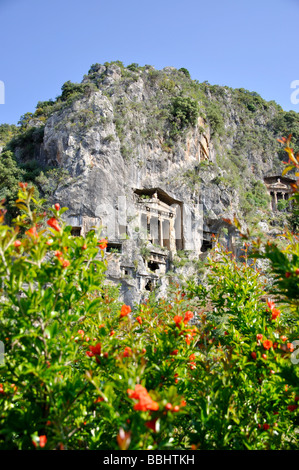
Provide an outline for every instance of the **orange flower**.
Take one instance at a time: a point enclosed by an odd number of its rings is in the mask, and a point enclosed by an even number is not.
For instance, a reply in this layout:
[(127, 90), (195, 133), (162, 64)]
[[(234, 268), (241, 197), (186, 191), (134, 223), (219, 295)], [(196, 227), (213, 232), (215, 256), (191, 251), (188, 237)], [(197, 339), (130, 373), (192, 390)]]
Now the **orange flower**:
[(62, 267), (65, 268), (69, 266), (70, 265), (70, 261), (66, 260), (62, 260)]
[(155, 411), (159, 409), (159, 407), (158, 403), (153, 400), (148, 393), (146, 389), (146, 388), (139, 384), (135, 385), (135, 390), (128, 389), (127, 391), (128, 395), (130, 398), (138, 400), (138, 403), (135, 404), (133, 408), (136, 410), (141, 411), (145, 411), (150, 410)]
[(25, 183), (19, 182), (19, 187), (24, 190), (27, 188), (28, 184), (29, 183)]
[(121, 317), (123, 317), (128, 315), (131, 311), (131, 307), (127, 305), (124, 304), (121, 308), (120, 318)]
[(98, 245), (101, 250), (103, 250), (107, 248), (107, 239), (102, 239), (98, 241)]
[(104, 399), (103, 398), (99, 396), (100, 397), (97, 397), (95, 401), (94, 402), (94, 403), (98, 403), (104, 401)]
[(35, 440), (32, 440), (33, 445), (36, 447), (37, 445), (42, 448), (45, 447), (46, 443), (47, 443), (47, 439), (46, 435), (43, 435), (39, 436), (40, 437), (33, 439)]
[(183, 319), (183, 317), (181, 316), (175, 315), (173, 319), (177, 327), (179, 325)]
[(280, 311), (278, 309), (274, 308), (272, 310), (272, 314), (271, 319), (274, 320), (278, 317), (280, 316)]
[(40, 447), (45, 447), (46, 443), (47, 443), (47, 439), (46, 435), (42, 435), (40, 436), (39, 437), (39, 441)]
[(142, 322), (142, 319), (139, 315), (136, 319), (136, 320), (141, 326)]
[(30, 236), (34, 238), (37, 238), (38, 237), (38, 233), (36, 227), (37, 226), (35, 226), (31, 227), (28, 231), (24, 232), (27, 234), (26, 235)]
[(59, 226), (58, 221), (54, 218), (50, 218), (47, 222), (48, 225), (55, 230), (59, 232), (61, 231), (61, 227)]
[(272, 346), (273, 344), (271, 340), (265, 340), (263, 343), (263, 347), (267, 350), (269, 350)]
[(185, 324), (189, 322), (193, 317), (194, 315), (191, 311), (187, 311), (185, 314), (184, 318), (184, 322)]
[(21, 246), (21, 244), (22, 244), (20, 240), (16, 240), (14, 243), (14, 246), (17, 247)]
[(60, 206), (59, 203), (56, 203), (54, 206), (56, 211), (59, 211), (60, 210)]

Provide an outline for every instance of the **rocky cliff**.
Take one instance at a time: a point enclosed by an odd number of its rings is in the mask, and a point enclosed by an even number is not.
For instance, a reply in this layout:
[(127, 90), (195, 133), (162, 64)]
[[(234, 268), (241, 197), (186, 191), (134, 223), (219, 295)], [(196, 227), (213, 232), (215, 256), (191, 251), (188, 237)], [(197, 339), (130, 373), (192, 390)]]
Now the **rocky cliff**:
[(246, 224), (262, 223), (267, 228), (271, 218), (270, 200), (264, 182), (264, 176), (280, 175), (282, 167), (280, 147), (276, 140), (290, 124), (296, 131), (299, 121), (297, 113), (286, 113), (274, 102), (266, 102), (256, 93), (192, 81), (187, 70), (167, 67), (159, 71), (150, 66), (140, 67), (136, 64), (126, 67), (119, 62), (102, 65), (94, 64), (80, 84), (64, 83), (61, 96), (56, 99), (38, 103), (36, 111), (23, 116), (20, 123), (21, 129), (7, 145), (14, 153), (19, 164), (28, 167), (34, 162), (42, 172), (34, 179), (41, 192), (46, 192), (45, 178), (51, 179), (50, 167), (63, 172), (64, 177), (46, 197), (69, 208), (65, 216), (67, 223), (72, 225), (74, 234), (83, 234), (95, 227), (102, 227), (102, 235), (108, 237), (109, 279), (115, 283), (121, 283), (123, 299), (128, 303), (139, 302), (144, 292), (160, 285), (161, 292), (175, 273), (191, 272), (205, 252), (212, 246), (214, 233), (222, 233), (229, 247), (234, 248), (234, 231), (223, 219), (231, 218), (235, 214)]

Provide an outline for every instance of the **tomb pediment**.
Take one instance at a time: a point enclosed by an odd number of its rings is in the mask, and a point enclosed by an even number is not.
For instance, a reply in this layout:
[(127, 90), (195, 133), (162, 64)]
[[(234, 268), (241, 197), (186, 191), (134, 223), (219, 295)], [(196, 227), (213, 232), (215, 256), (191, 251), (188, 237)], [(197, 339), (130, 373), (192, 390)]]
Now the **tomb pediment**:
[(274, 189), (278, 190), (282, 189), (285, 190), (289, 190), (290, 188), (289, 186), (280, 182), (275, 182), (277, 183), (273, 183), (269, 185), (268, 186), (269, 189)]

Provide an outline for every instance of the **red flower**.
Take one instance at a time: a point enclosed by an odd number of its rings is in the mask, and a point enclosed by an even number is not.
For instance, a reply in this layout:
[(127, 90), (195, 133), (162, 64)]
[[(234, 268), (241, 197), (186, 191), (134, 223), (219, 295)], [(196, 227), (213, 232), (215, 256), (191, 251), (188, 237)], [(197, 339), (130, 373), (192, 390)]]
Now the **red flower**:
[(266, 354), (262, 354), (262, 358), (266, 360), (267, 359), (267, 355)]
[(20, 240), (16, 240), (14, 243), (14, 246), (17, 247), (21, 246), (22, 244)]
[(136, 319), (136, 320), (141, 326), (142, 322), (142, 319), (139, 315)]
[(170, 355), (177, 355), (178, 353), (178, 349), (173, 350), (171, 353), (170, 351)]
[(287, 409), (292, 412), (299, 407), (297, 406), (299, 405), (293, 404), (289, 405), (288, 405)]
[(275, 303), (273, 301), (267, 300), (267, 304), (271, 311), (275, 306)]
[(128, 315), (131, 311), (131, 307), (127, 305), (124, 304), (121, 308), (120, 318), (121, 317), (123, 317)]
[(95, 401), (94, 402), (94, 403), (98, 403), (104, 401), (104, 399), (103, 398), (99, 396), (100, 397), (97, 397)]
[(191, 354), (189, 357), (190, 362), (191, 361), (194, 361), (196, 358), (195, 354)]
[(263, 336), (262, 334), (257, 334), (256, 337), (257, 340), (260, 341), (262, 340)]
[(127, 346), (128, 347), (125, 347), (123, 355), (123, 357), (130, 357), (132, 354), (132, 350), (131, 348)]
[(19, 187), (24, 190), (27, 188), (28, 184), (29, 183), (25, 183), (19, 182)]
[(61, 231), (61, 227), (59, 226), (58, 221), (54, 218), (50, 218), (47, 222), (48, 225), (55, 230), (59, 232)]
[(263, 345), (264, 349), (269, 350), (271, 348), (273, 344), (271, 340), (265, 340), (263, 343)]
[(286, 278), (289, 278), (291, 276), (291, 272), (286, 272), (285, 275)]
[(185, 324), (189, 322), (193, 317), (194, 315), (191, 311), (187, 311), (185, 314), (184, 318), (184, 322)]
[(60, 251), (58, 250), (56, 250), (54, 254), (55, 256), (59, 258), (60, 257), (64, 254)]
[(145, 422), (145, 424), (148, 428), (154, 430), (152, 431), (156, 432), (156, 423), (158, 418), (155, 418), (149, 421)]
[(100, 355), (101, 353), (101, 343), (98, 343), (94, 346), (89, 346), (89, 349), (93, 356), (94, 355)]
[(255, 360), (257, 356), (256, 352), (252, 351), (254, 352), (251, 352), (251, 357)]
[(58, 211), (60, 210), (60, 206), (57, 202), (54, 206), (57, 212)]
[(165, 409), (169, 411), (172, 409), (172, 404), (170, 403), (168, 403), (165, 405)]
[(292, 343), (287, 343), (287, 348), (292, 352), (294, 349), (294, 347)]
[(106, 249), (108, 241), (107, 243), (107, 239), (102, 239), (98, 241), (98, 245), (101, 250), (102, 250)]
[(287, 337), (285, 336), (281, 336), (281, 339), (283, 342), (287, 340)]
[(263, 424), (263, 429), (266, 430), (268, 430), (270, 427), (270, 425), (266, 423)]

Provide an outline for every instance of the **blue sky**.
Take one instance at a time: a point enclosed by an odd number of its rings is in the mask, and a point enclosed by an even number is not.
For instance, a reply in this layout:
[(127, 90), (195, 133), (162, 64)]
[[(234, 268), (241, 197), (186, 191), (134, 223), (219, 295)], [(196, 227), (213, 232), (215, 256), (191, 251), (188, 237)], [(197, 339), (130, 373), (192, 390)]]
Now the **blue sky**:
[(92, 64), (120, 60), (126, 65), (136, 62), (142, 65), (148, 64), (160, 69), (166, 66), (184, 67), (189, 70), (193, 79), (258, 92), (265, 100), (274, 100), (286, 110), (292, 109), (299, 112), (299, 104), (291, 103), (291, 82), (299, 79), (298, 48), (299, 0), (128, 0), (0, 0), (0, 35), (1, 45), (0, 80), (5, 86), (5, 103), (0, 105), (0, 123), (17, 123), (21, 115), (29, 111), (34, 112), (37, 102), (57, 97), (60, 93), (62, 84), (68, 80), (79, 83)]

